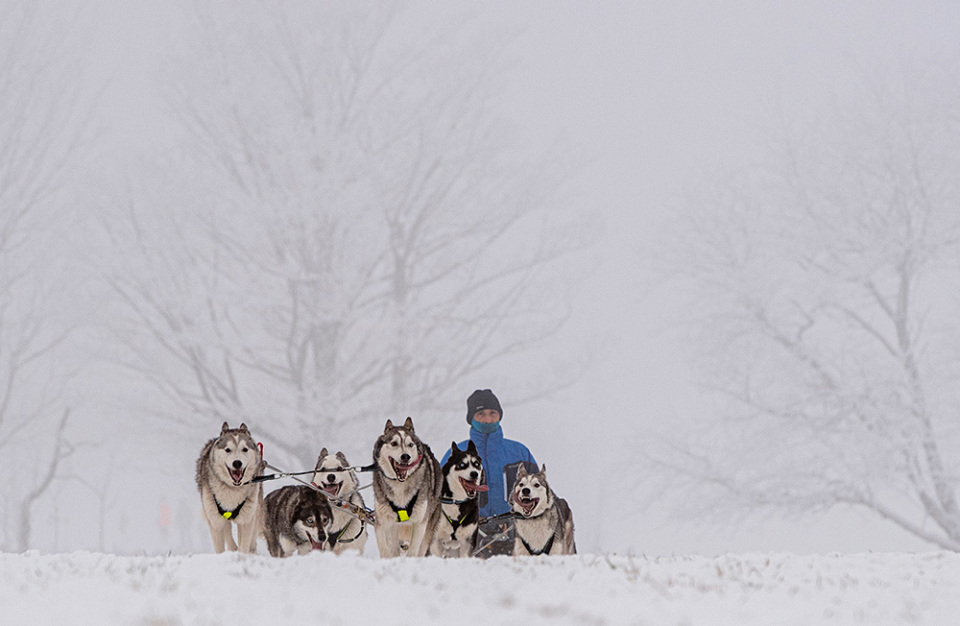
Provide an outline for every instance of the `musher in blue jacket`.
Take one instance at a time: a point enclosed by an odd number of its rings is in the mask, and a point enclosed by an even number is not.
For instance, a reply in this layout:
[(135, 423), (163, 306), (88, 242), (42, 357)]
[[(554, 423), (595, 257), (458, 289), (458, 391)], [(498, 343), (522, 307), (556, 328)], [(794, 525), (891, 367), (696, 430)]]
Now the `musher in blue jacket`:
[[(474, 442), (481, 457), (484, 471), (489, 490), (486, 494), (488, 500), (484, 503), (481, 499), (480, 517), (491, 517), (509, 512), (510, 508), (506, 499), (504, 480), (504, 467), (518, 462), (527, 462), (536, 465), (534, 457), (524, 444), (504, 437), (500, 422), (502, 418), (502, 408), (497, 398), (490, 389), (475, 390), (467, 400), (467, 422), (471, 425), (470, 439), (459, 443), (458, 448), (465, 450), (470, 440)], [(440, 464), (445, 464), (450, 455), (449, 449)]]

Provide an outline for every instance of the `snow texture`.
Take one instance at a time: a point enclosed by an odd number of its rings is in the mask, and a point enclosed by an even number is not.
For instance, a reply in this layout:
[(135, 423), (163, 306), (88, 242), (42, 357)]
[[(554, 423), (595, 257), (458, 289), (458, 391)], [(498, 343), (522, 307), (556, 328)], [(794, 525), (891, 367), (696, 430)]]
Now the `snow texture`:
[(960, 555), (944, 552), (921, 554), (889, 553), (812, 555), (768, 554), (656, 557), (586, 555), (557, 557), (444, 560), (434, 558), (382, 560), (320, 552), (286, 559), (241, 554), (131, 557), (85, 552), (47, 555), (29, 552), (22, 554), (0, 554), (0, 603), (6, 624), (147, 624), (168, 626), (186, 624), (518, 624), (624, 624), (662, 626), (868, 624), (872, 626), (911, 624), (956, 624), (960, 610)]

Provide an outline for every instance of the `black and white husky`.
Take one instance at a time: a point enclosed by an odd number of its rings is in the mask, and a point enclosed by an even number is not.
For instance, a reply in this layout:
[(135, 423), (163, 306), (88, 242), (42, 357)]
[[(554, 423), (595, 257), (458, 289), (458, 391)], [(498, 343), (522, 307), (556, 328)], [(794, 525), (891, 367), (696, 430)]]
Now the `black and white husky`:
[(515, 517), (515, 534), (514, 555), (563, 555), (576, 554), (572, 513), (566, 501), (556, 496), (546, 480), (545, 466), (537, 473), (529, 474), (521, 464), (510, 498), (510, 505)]
[[(254, 553), (262, 521), (263, 488), (261, 483), (251, 483), (252, 478), (262, 475), (263, 464), (260, 450), (245, 424), (233, 430), (224, 422), (219, 436), (208, 441), (202, 449), (196, 465), (196, 482), (200, 492), (203, 516), (209, 527), (215, 551), (220, 554), (225, 550)], [(233, 537), (232, 524), (237, 525), (237, 541)]]
[[(322, 448), (317, 461), (312, 480), (314, 485), (330, 496), (353, 504), (365, 509), (365, 502), (358, 490), (359, 482), (355, 471), (347, 468), (351, 467), (343, 453), (329, 454), (326, 448)], [(356, 550), (363, 554), (368, 535), (365, 524), (360, 518), (338, 507), (334, 501), (331, 507), (333, 516), (326, 546), (338, 555), (348, 549)]]
[[(408, 416), (403, 426), (395, 426), (388, 418), (383, 433), (374, 444), (373, 459), (376, 469), (373, 480), (377, 525), (375, 531), (380, 558), (396, 557), (402, 555), (425, 556), (432, 540), (432, 533), (440, 513), (441, 474), (439, 464), (429, 447), (415, 433), (412, 419)], [(410, 530), (410, 541), (401, 543), (401, 530)]]
[(314, 550), (322, 550), (327, 538), (327, 532), (332, 519), (331, 508), (324, 495), (306, 485), (285, 486), (268, 494), (264, 500), (264, 522), (262, 530), (270, 555), (277, 557), (287, 557), (296, 553), (302, 555)]
[(471, 556), (475, 547), (479, 517), (478, 492), (488, 490), (483, 474), (481, 459), (472, 439), (465, 451), (460, 450), (454, 441), (451, 446), (451, 453), (446, 463), (442, 466), (441, 513), (437, 520), (430, 549), (430, 555), (459, 558)]

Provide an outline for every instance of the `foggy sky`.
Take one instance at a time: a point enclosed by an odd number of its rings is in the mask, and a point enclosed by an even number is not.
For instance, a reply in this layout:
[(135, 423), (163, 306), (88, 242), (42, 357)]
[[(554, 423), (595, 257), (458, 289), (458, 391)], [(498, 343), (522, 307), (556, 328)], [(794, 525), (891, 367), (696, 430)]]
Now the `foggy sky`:
[[(539, 146), (560, 140), (584, 164), (563, 191), (573, 205), (599, 216), (604, 234), (591, 255), (596, 265), (578, 300), (569, 336), (595, 340), (597, 365), (579, 384), (548, 401), (516, 407), (503, 395), (505, 435), (524, 441), (551, 472), (551, 484), (572, 504), (583, 548), (654, 553), (713, 552), (729, 550), (812, 550), (914, 547), (916, 543), (873, 523), (874, 534), (858, 532), (859, 517), (749, 527), (742, 532), (713, 520), (677, 526), (661, 503), (626, 492), (626, 485), (643, 477), (629, 476), (631, 445), (645, 426), (661, 424), (676, 415), (710, 410), (700, 404), (687, 360), (692, 358), (684, 333), (671, 325), (684, 301), (654, 270), (650, 255), (677, 200), (700, 181), (751, 163), (776, 116), (806, 115), (837, 97), (855, 97), (856, 79), (871, 68), (894, 66), (920, 57), (955, 65), (960, 57), (960, 6), (951, 2), (761, 2), (534, 2), (466, 3), (414, 3), (410, 19), (429, 29), (461, 28), (508, 39), (508, 56), (515, 60), (497, 107), (514, 124), (520, 139)], [(81, 20), (92, 29), (90, 81), (104, 81), (103, 112), (113, 122), (103, 134), (126, 149), (148, 144), (168, 132), (158, 91), (165, 50), (175, 39), (185, 2), (96, 0)], [(163, 490), (170, 501), (194, 497), (190, 483)], [(466, 434), (462, 418), (452, 421), (444, 436), (459, 440)], [(459, 403), (450, 412), (460, 416)]]

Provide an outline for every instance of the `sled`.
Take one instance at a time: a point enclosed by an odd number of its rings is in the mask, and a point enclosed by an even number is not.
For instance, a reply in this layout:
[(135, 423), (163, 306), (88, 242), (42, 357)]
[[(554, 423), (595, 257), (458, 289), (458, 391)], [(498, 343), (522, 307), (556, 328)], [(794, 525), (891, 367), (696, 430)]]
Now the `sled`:
[(478, 524), (476, 546), (472, 555), (483, 559), (493, 556), (504, 555), (509, 556), (513, 555), (515, 539), (515, 526), (513, 513), (505, 513), (494, 517), (482, 518)]

